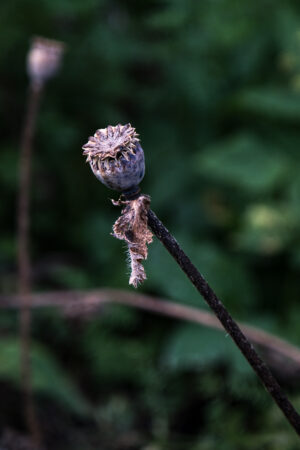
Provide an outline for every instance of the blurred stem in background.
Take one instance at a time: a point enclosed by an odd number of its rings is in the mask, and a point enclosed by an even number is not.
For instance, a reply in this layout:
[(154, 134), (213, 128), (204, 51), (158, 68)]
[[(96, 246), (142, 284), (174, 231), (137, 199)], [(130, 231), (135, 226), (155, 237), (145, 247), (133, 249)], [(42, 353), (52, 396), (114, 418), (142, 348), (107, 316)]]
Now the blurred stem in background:
[[(207, 311), (173, 302), (169, 300), (157, 297), (153, 297), (140, 293), (115, 289), (96, 289), (98, 290), (84, 291), (67, 290), (38, 293), (32, 293), (30, 300), (30, 309), (53, 308), (59, 308), (64, 315), (69, 318), (81, 318), (85, 320), (94, 318), (97, 313), (100, 314), (104, 305), (113, 303), (122, 304), (157, 314), (188, 322), (192, 322), (203, 326), (223, 331), (225, 330), (218, 319), (211, 313)], [(252, 343), (263, 349), (269, 364), (278, 371), (284, 370), (285, 374), (296, 374), (300, 373), (300, 349), (287, 341), (273, 334), (259, 328), (244, 323), (238, 322), (239, 326)], [(19, 296), (11, 295), (0, 295), (0, 309), (20, 309), (22, 304)]]
[(30, 197), (32, 158), (32, 144), (41, 97), (43, 88), (42, 84), (32, 82), (29, 89), (28, 102), (21, 144), (20, 159), (19, 184), (19, 193), (17, 217), (18, 225), (18, 287), (19, 293), (22, 299), (22, 306), (20, 312), (21, 365), (21, 373), (24, 396), (24, 413), (28, 428), (36, 445), (39, 446), (41, 441), (41, 437), (34, 405), (31, 378), (30, 353), (30, 326), (31, 322), (30, 301), (30, 297), (32, 289), (29, 233), (30, 225)]
[(36, 415), (33, 394), (31, 376), (30, 347), (30, 338), (31, 318), (30, 305), (32, 288), (30, 252), (30, 197), (33, 141), (42, 93), (44, 89), (46, 81), (54, 75), (59, 67), (64, 45), (59, 42), (38, 37), (33, 40), (27, 59), (27, 68), (30, 80), (30, 84), (27, 109), (25, 117), (23, 132), (21, 140), (19, 180), (19, 193), (17, 217), (18, 227), (18, 290), (23, 302), (20, 313), (21, 364), (21, 373), (24, 395), (24, 413), (27, 426), (37, 447), (41, 446), (41, 433)]

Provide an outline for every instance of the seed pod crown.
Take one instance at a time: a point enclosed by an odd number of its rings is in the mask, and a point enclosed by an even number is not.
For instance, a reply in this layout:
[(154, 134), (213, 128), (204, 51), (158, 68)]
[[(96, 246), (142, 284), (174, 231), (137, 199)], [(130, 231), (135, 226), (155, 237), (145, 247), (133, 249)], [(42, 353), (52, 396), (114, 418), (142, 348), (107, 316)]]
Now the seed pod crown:
[(117, 126), (109, 126), (103, 129), (98, 129), (93, 136), (90, 137), (88, 143), (83, 146), (84, 151), (83, 154), (87, 156), (87, 162), (93, 157), (98, 157), (102, 160), (108, 158), (112, 158), (116, 159), (122, 155), (126, 156), (128, 152), (134, 153), (137, 143), (139, 142), (138, 135), (135, 130), (130, 124), (122, 125), (118, 124)]

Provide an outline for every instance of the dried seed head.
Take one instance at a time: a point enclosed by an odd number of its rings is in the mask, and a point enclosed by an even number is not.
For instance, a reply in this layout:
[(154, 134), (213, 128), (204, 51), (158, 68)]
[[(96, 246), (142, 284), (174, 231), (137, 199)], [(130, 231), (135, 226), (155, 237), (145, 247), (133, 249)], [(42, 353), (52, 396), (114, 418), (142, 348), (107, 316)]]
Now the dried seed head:
[(109, 188), (126, 193), (126, 201), (121, 198), (118, 202), (113, 201), (113, 205), (124, 206), (122, 214), (113, 226), (113, 235), (117, 238), (127, 242), (131, 271), (129, 283), (135, 287), (147, 278), (142, 263), (147, 257), (147, 246), (152, 240), (152, 234), (147, 225), (148, 221), (147, 216), (150, 204), (150, 198), (144, 195), (140, 195), (138, 186), (144, 175), (145, 169), (144, 154), (135, 129), (129, 124), (124, 125), (119, 125), (97, 130), (96, 132), (83, 147), (83, 154), (87, 156), (87, 161), (96, 177)]
[(62, 56), (65, 46), (62, 42), (46, 39), (41, 37), (37, 37), (33, 39), (31, 47), (28, 54), (27, 61), (27, 68), (29, 76), (32, 82), (36, 85), (41, 85), (50, 78), (55, 75), (60, 65), (61, 60)]
[(139, 142), (138, 135), (135, 130), (130, 124), (120, 125), (114, 126), (108, 126), (107, 128), (97, 130), (96, 132), (83, 147), (83, 154), (87, 156), (87, 161), (96, 177), (109, 188), (119, 191), (127, 191), (138, 185), (144, 177), (145, 169), (144, 154), (141, 146)]

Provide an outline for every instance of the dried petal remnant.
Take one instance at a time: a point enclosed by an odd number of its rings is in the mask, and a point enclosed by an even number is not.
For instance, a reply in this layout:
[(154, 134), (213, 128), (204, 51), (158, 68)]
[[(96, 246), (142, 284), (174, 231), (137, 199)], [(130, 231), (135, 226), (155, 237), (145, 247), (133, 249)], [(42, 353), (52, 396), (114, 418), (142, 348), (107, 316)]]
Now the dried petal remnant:
[(136, 200), (126, 201), (112, 201), (115, 206), (125, 205), (125, 207), (122, 211), (121, 215), (115, 223), (113, 227), (113, 235), (117, 238), (126, 242), (128, 247), (131, 269), (131, 274), (129, 284), (133, 285), (135, 288), (146, 279), (146, 274), (142, 262), (143, 260), (147, 259), (148, 250), (147, 245), (151, 243), (153, 235), (149, 229), (147, 215), (150, 205), (150, 197), (146, 195), (141, 195)]
[(120, 125), (114, 126), (109, 126), (106, 128), (97, 130), (96, 132), (83, 147), (83, 154), (87, 156), (87, 159), (94, 174), (101, 182), (111, 189), (119, 191), (125, 191), (137, 186), (144, 177), (145, 169), (144, 154), (138, 138), (138, 135), (135, 130), (130, 124)]

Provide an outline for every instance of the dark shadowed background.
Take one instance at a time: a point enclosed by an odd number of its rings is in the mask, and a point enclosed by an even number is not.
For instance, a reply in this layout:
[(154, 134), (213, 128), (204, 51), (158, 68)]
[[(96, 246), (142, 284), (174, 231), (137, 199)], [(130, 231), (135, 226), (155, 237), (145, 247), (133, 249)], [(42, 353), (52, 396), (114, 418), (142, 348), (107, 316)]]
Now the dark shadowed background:
[[(3, 0), (0, 6), (0, 108), (1, 112), (0, 147), (0, 284), (3, 295), (16, 293), (16, 209), (19, 145), (28, 88), (26, 56), (33, 35), (62, 40), (68, 45), (59, 74), (48, 83), (43, 96), (35, 137), (31, 216), (31, 238), (34, 290), (39, 292), (64, 289), (83, 290), (107, 287), (130, 291), (125, 246), (109, 234), (119, 211), (109, 200), (118, 196), (98, 182), (85, 162), (81, 148), (97, 128), (130, 122), (140, 135), (146, 158), (146, 175), (141, 189), (152, 197), (152, 207), (168, 227), (235, 317), (300, 345), (300, 209), (300, 5), (298, 1), (176, 0), (164, 1), (112, 0)], [(35, 311), (32, 329), (33, 386), (45, 441), (49, 449), (171, 450), (292, 450), (297, 448), (297, 437), (224, 333), (120, 306), (107, 306), (92, 317), (69, 319), (51, 308)], [(0, 310), (0, 430), (26, 433), (22, 416), (19, 367), (18, 313)], [(157, 240), (151, 244), (146, 269), (148, 279), (138, 291), (205, 309), (204, 302)], [(286, 361), (272, 365), (275, 374), (296, 405), (300, 406), (299, 372)]]

